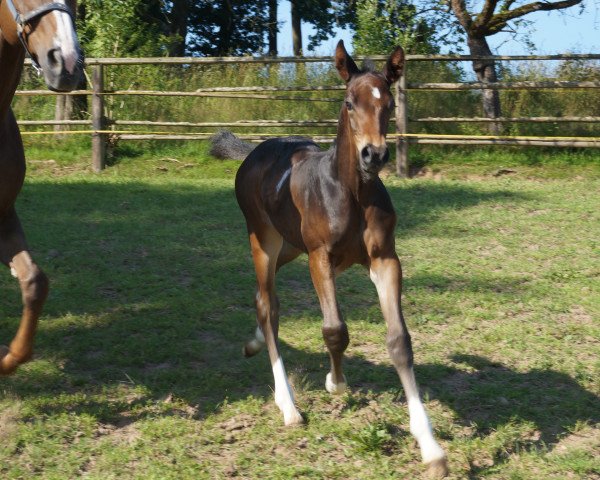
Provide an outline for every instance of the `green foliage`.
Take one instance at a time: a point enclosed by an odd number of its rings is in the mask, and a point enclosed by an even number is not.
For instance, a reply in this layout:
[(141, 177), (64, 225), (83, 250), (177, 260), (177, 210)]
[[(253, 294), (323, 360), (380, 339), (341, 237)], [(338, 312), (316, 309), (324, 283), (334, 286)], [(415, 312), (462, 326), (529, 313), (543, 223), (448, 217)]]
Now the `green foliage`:
[(390, 426), (383, 422), (378, 422), (370, 424), (351, 436), (351, 441), (358, 452), (365, 453), (381, 454), (382, 453), (389, 449), (393, 439), (390, 433)]
[[(523, 117), (544, 116), (571, 116), (575, 117), (600, 116), (600, 97), (596, 89), (567, 89), (563, 90), (539, 89), (537, 90), (504, 90), (500, 93), (505, 116)], [(549, 80), (564, 81), (600, 81), (600, 61), (572, 61), (568, 60), (559, 62), (553, 69), (546, 64), (529, 62), (519, 63), (516, 67), (503, 69), (502, 73), (503, 81), (511, 82), (522, 81), (545, 81)], [(570, 123), (559, 122), (552, 124), (518, 123), (508, 124), (507, 133), (514, 135), (582, 136), (598, 136), (598, 129), (597, 124), (576, 122)]]
[(369, 54), (379, 54), (390, 51), (397, 45), (402, 45), (407, 53), (434, 53), (438, 51), (434, 36), (435, 28), (422, 17), (417, 17), (415, 6), (407, 1), (381, 0), (358, 0), (356, 11), (356, 25), (353, 40), (354, 53), (362, 55)]
[(161, 32), (158, 25), (150, 20), (149, 11), (149, 4), (144, 0), (121, 0), (117, 1), (97, 0), (83, 0), (80, 7), (85, 13), (84, 18), (80, 18), (78, 24), (78, 32), (82, 46), (87, 56), (94, 57), (149, 56), (165, 55), (167, 49), (168, 39)]

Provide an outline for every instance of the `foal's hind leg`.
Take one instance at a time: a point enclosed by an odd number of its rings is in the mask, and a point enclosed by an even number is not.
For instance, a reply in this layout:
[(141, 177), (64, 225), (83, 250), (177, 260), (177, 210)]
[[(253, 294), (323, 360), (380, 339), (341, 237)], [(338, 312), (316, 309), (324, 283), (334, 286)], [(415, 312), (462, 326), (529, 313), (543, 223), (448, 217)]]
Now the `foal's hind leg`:
[(321, 249), (309, 253), (309, 267), (314, 286), (318, 295), (323, 316), (322, 334), (330, 355), (331, 365), (331, 370), (326, 377), (326, 390), (333, 394), (341, 394), (347, 389), (347, 382), (342, 370), (343, 355), (349, 343), (349, 338), (347, 326), (343, 319), (336, 299), (335, 280), (335, 274), (326, 249)]
[[(279, 254), (277, 258), (276, 271), (277, 271), (284, 265), (290, 262), (299, 256), (303, 252), (284, 240)], [(244, 356), (249, 357), (253, 356), (260, 352), (265, 345), (265, 339), (261, 329), (258, 325), (255, 331), (255, 337), (244, 345), (243, 352)]]
[[(283, 413), (285, 425), (301, 424), (303, 420), (294, 403), (293, 393), (289, 384), (281, 356), (279, 352), (277, 343), (278, 331), (278, 300), (275, 293), (275, 276), (278, 257), (282, 247), (283, 239), (273, 228), (265, 226), (262, 231), (258, 233), (254, 232), (250, 234), (250, 241), (257, 278), (256, 306), (258, 327), (256, 341), (261, 331), (267, 347), (275, 381), (275, 402)], [(247, 352), (248, 345), (244, 351)]]
[(429, 465), (429, 474), (435, 477), (444, 477), (447, 473), (447, 465), (445, 453), (434, 438), (429, 420), (419, 396), (413, 368), (413, 355), (411, 341), (402, 313), (400, 297), (401, 291), (401, 269), (399, 261), (395, 253), (385, 258), (371, 259), (370, 276), (377, 289), (383, 314), (387, 324), (387, 348), (393, 363), (397, 370), (407, 398), (410, 420), (410, 431), (419, 443), (423, 462)]
[(33, 351), (33, 342), (37, 326), (38, 319), (48, 292), (48, 281), (45, 275), (32, 260), (27, 248), (23, 232), (14, 208), (7, 216), (0, 220), (0, 261), (11, 268), (13, 275), (17, 277), (22, 292), (23, 310), (19, 328), (9, 347), (0, 347), (0, 375), (12, 373), (18, 365), (25, 362), (31, 358)]

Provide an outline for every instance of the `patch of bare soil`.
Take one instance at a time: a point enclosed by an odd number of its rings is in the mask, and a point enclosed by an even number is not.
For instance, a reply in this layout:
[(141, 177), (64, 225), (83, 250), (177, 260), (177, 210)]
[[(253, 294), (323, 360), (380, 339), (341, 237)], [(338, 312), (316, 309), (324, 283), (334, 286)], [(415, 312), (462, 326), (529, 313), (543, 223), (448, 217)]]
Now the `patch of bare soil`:
[(600, 458), (600, 427), (587, 427), (575, 433), (570, 434), (562, 438), (553, 448), (552, 454), (559, 455), (563, 454), (569, 451), (580, 449), (591, 450), (596, 458)]
[(0, 444), (5, 444), (17, 429), (17, 422), (20, 417), (19, 412), (19, 405), (20, 404), (16, 403), (0, 411)]
[(443, 178), (443, 176), (439, 169), (431, 169), (427, 167), (417, 168), (411, 166), (409, 174), (411, 178), (418, 178), (429, 179), (437, 181), (441, 181)]
[(114, 425), (112, 424), (99, 424), (96, 430), (96, 437), (108, 436), (113, 443), (118, 444), (126, 444), (130, 445), (136, 442), (141, 436), (141, 434), (133, 422), (126, 418), (123, 419), (123, 420)]
[(27, 163), (30, 170), (37, 172), (49, 173), (55, 176), (59, 177), (81, 172), (90, 172), (90, 166), (86, 163), (64, 166), (59, 165), (57, 161), (52, 159), (47, 160), (28, 160)]

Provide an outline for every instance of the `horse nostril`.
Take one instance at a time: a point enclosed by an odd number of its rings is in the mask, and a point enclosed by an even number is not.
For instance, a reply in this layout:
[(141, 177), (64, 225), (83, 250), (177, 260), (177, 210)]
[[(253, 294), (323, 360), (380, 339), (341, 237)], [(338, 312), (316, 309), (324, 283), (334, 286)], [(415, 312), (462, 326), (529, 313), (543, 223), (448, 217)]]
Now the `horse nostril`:
[(387, 163), (389, 159), (389, 150), (386, 146), (384, 153), (382, 157), (382, 163)]
[(51, 69), (55, 71), (57, 70), (61, 71), (63, 66), (62, 61), (61, 51), (57, 48), (53, 48), (48, 51), (47, 55), (48, 65)]
[(363, 159), (367, 159), (370, 157), (371, 153), (369, 146), (365, 146), (361, 151), (361, 156)]

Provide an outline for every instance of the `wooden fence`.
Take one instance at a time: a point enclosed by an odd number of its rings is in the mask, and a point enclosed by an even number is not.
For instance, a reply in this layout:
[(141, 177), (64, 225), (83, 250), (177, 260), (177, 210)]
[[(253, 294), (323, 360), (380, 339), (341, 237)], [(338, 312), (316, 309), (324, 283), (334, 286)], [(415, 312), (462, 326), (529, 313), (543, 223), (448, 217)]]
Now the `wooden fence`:
[[(331, 63), (331, 57), (237, 57), (201, 58), (195, 57), (161, 58), (92, 58), (85, 61), (92, 70), (91, 89), (71, 92), (70, 95), (91, 95), (91, 120), (55, 120), (19, 121), (20, 125), (27, 126), (44, 125), (91, 126), (90, 130), (38, 132), (21, 132), (25, 135), (56, 134), (87, 134), (92, 136), (92, 169), (100, 172), (105, 166), (107, 140), (111, 136), (124, 140), (142, 140), (146, 139), (175, 140), (207, 139), (212, 133), (137, 132), (125, 129), (132, 126), (205, 128), (214, 127), (254, 127), (261, 128), (278, 127), (335, 126), (337, 119), (326, 119), (311, 121), (279, 120), (241, 120), (234, 122), (169, 122), (114, 120), (106, 117), (104, 102), (106, 96), (131, 96), (249, 98), (270, 101), (301, 100), (297, 97), (289, 96), (289, 92), (342, 91), (345, 86), (310, 86), (276, 87), (270, 86), (201, 88), (193, 91), (107, 90), (104, 85), (104, 67), (124, 65), (221, 65), (245, 63), (270, 64), (297, 63)], [(452, 83), (409, 83), (405, 75), (396, 83), (395, 133), (388, 134), (388, 141), (396, 143), (397, 172), (400, 177), (408, 177), (408, 144), (497, 145), (549, 146), (560, 147), (600, 147), (600, 137), (494, 136), (417, 134), (407, 132), (409, 121), (407, 117), (410, 90), (454, 91), (496, 89), (527, 90), (554, 89), (599, 89), (599, 81), (532, 81), (487, 83), (474, 82)], [(485, 60), (507, 61), (532, 60), (599, 60), (600, 54), (575, 54), (569, 55), (505, 56), (479, 57), (464, 55), (407, 55), (407, 70), (410, 76), (410, 63), (421, 61), (443, 61), (447, 62)], [(493, 122), (497, 123), (520, 122), (579, 122), (600, 123), (600, 117), (585, 116), (579, 117), (564, 117), (503, 117), (499, 118), (429, 117), (410, 119), (410, 122)], [(46, 90), (19, 90), (16, 94), (21, 96), (48, 95), (66, 95)], [(267, 133), (261, 134), (241, 134), (240, 137), (252, 141), (259, 141), (275, 135)], [(333, 141), (333, 135), (311, 135), (315, 141), (325, 143)], [(303, 97), (302, 101), (341, 102), (341, 99), (313, 98)], [(386, 60), (387, 56), (370, 56), (373, 61)]]

